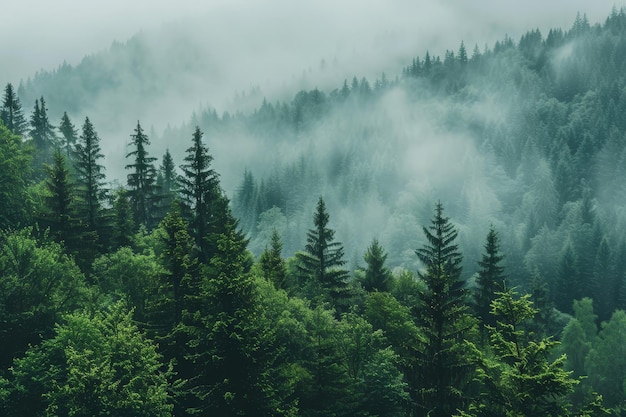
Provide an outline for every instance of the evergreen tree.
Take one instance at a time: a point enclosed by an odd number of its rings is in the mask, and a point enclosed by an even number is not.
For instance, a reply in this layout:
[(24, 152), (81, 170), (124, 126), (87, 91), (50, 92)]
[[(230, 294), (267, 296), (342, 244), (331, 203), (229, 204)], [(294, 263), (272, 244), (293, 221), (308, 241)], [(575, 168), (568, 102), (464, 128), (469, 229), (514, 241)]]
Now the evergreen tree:
[(203, 134), (197, 126), (192, 137), (192, 146), (187, 149), (187, 155), (184, 159), (185, 163), (181, 167), (183, 174), (180, 178), (180, 190), (186, 215), (189, 219), (192, 234), (199, 251), (199, 260), (206, 263), (211, 256), (211, 242), (207, 238), (217, 219), (216, 207), (221, 196), (221, 192), (217, 173), (211, 168), (212, 156), (208, 153), (208, 149), (202, 142)]
[(31, 157), (30, 153), (23, 143), (21, 138), (13, 133), (0, 122), (0, 229), (4, 230), (8, 228), (12, 228), (23, 226), (27, 221), (29, 209), (28, 204), (27, 185), (31, 170)]
[(50, 166), (46, 166), (48, 174), (45, 184), (48, 194), (45, 199), (45, 210), (42, 214), (41, 218), (43, 225), (49, 228), (52, 234), (58, 242), (63, 243), (70, 254), (77, 255), (80, 251), (82, 243), (81, 240), (80, 224), (77, 220), (74, 204), (74, 194), (73, 185), (70, 181), (70, 174), (66, 164), (62, 153), (57, 149), (54, 154), (54, 164)]
[(131, 202), (127, 190), (120, 188), (114, 192), (113, 211), (113, 247), (118, 248), (132, 245), (133, 236), (136, 229), (133, 219)]
[(297, 267), (305, 280), (306, 292), (313, 298), (318, 298), (318, 301), (330, 301), (335, 308), (339, 310), (346, 306), (341, 306), (341, 301), (347, 298), (347, 285), (348, 271), (342, 268), (345, 264), (343, 247), (341, 243), (333, 241), (335, 231), (327, 227), (329, 218), (324, 201), (320, 196), (314, 216), (314, 229), (310, 229), (307, 234), (307, 243), (304, 251), (296, 252)]
[(106, 192), (104, 185), (105, 174), (104, 173), (104, 168), (99, 162), (104, 156), (101, 152), (98, 136), (91, 122), (87, 116), (82, 128), (82, 133), (76, 145), (76, 160), (77, 182), (79, 187), (79, 191), (83, 206), (82, 212), (89, 230), (96, 231), (100, 225), (98, 224), (102, 214), (102, 205)]
[(361, 280), (361, 284), (365, 290), (369, 292), (376, 291), (388, 291), (392, 277), (391, 272), (385, 265), (387, 255), (384, 250), (380, 245), (377, 239), (374, 239), (368, 248), (364, 256), (364, 259), (367, 265), (364, 271), (364, 275)]
[(0, 118), (5, 126), (15, 135), (22, 136), (26, 133), (27, 124), (20, 101), (15, 92), (11, 83), (6, 85), (2, 103), (2, 107), (0, 107)]
[(35, 152), (33, 162), (35, 172), (41, 172), (43, 176), (43, 164), (51, 162), (53, 150), (56, 146), (56, 137), (54, 129), (49, 120), (47, 114), (47, 110), (44, 98), (43, 97), (35, 101), (35, 105), (30, 122), (30, 136), (33, 142)]
[(271, 236), (270, 247), (265, 249), (259, 259), (259, 263), (263, 272), (264, 277), (270, 282), (272, 282), (277, 289), (287, 289), (287, 274), (286, 265), (281, 253), (283, 246), (280, 236), (276, 229), (274, 229)]
[(488, 234), (482, 258), (478, 263), (481, 268), (478, 273), (476, 290), (474, 295), (476, 307), (476, 314), (483, 324), (488, 325), (494, 325), (493, 317), (490, 313), (492, 301), (496, 298), (496, 293), (505, 290), (505, 284), (504, 269), (500, 264), (503, 259), (499, 249), (499, 240), (497, 232), (491, 227)]
[(417, 320), (425, 339), (418, 355), (417, 372), (420, 378), (418, 391), (415, 399), (419, 408), (415, 411), (420, 415), (440, 417), (449, 416), (467, 404), (467, 388), (471, 381), (474, 367), (474, 356), (464, 341), (473, 337), (477, 321), (469, 315), (469, 308), (465, 303), (466, 291), (463, 287), (464, 283), (460, 280), (462, 256), (455, 241), (458, 233), (448, 218), (444, 217), (442, 204), (438, 203), (435, 210), (435, 215), (430, 226), (422, 229), (428, 241), (423, 247), (416, 250), (416, 254), (425, 267), (425, 271), (418, 273), (426, 287), (419, 293), (420, 309)]
[(159, 218), (163, 218), (170, 209), (174, 200), (176, 199), (178, 191), (176, 168), (172, 157), (168, 148), (162, 158), (162, 162), (158, 170), (156, 182), (156, 187), (160, 192), (158, 216)]
[(127, 154), (126, 158), (133, 157), (134, 161), (125, 167), (133, 171), (127, 177), (127, 181), (129, 189), (129, 195), (133, 212), (133, 217), (137, 226), (143, 225), (149, 229), (153, 227), (153, 220), (155, 216), (155, 205), (157, 196), (156, 189), (156, 170), (153, 164), (156, 158), (148, 156), (147, 147), (150, 143), (148, 138), (138, 122), (135, 130), (135, 134), (131, 135), (132, 143), (134, 149)]
[(492, 361), (486, 356), (481, 361), (478, 376), (485, 389), (478, 398), (471, 404), (469, 416), (565, 416), (570, 414), (566, 396), (572, 392), (578, 381), (571, 377), (571, 373), (564, 370), (565, 355), (561, 356), (556, 359), (551, 359), (551, 353), (558, 343), (549, 339), (533, 340), (524, 327), (525, 323), (533, 318), (537, 311), (533, 308), (528, 294), (516, 299), (516, 293), (509, 289), (492, 303), (492, 313), (496, 317), (497, 327), (490, 327), (492, 351), (495, 357)]
[(78, 130), (77, 130), (67, 114), (67, 112), (64, 112), (59, 125), (58, 129), (61, 134), (62, 138), (62, 143), (61, 147), (65, 150), (67, 158), (70, 158), (76, 145), (78, 138)]

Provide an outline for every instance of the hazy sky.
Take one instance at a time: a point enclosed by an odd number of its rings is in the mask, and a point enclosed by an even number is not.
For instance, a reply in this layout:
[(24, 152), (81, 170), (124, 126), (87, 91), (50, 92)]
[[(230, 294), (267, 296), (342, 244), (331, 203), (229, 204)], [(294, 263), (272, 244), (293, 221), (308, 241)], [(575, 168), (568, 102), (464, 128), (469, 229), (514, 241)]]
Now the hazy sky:
[(280, 64), (290, 68), (306, 68), (338, 54), (349, 54), (349, 60), (356, 66), (396, 67), (395, 62), (381, 63), (381, 56), (387, 60), (406, 59), (406, 54), (423, 54), (427, 49), (456, 48), (462, 38), (469, 46), (491, 44), (508, 32), (514, 39), (530, 28), (570, 27), (577, 11), (585, 12), (592, 23), (603, 20), (615, 4), (619, 8), (625, 3), (612, 0), (563, 0), (559, 1), (527, 0), (351, 0), (182, 0), (173, 1), (153, 0), (3, 0), (1, 5), (3, 20), (0, 30), (0, 47), (3, 57), (0, 67), (0, 83), (17, 82), (42, 68), (53, 69), (65, 60), (71, 64), (77, 64), (83, 56), (106, 48), (115, 40), (124, 41), (140, 30), (153, 30), (172, 20), (194, 17), (200, 31), (206, 29), (215, 38), (206, 40), (233, 45), (233, 55), (243, 44), (250, 63), (258, 63), (260, 70), (268, 74), (257, 74), (261, 78), (269, 76), (271, 66), (262, 58), (267, 54), (273, 58), (281, 56)]

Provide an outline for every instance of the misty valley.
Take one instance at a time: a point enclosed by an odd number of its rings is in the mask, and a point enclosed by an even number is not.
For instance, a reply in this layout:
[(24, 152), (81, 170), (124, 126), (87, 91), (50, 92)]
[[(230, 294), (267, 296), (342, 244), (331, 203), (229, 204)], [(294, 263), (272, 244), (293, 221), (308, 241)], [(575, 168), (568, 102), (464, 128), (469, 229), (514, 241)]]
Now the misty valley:
[[(626, 416), (626, 9), (616, 8), (599, 24), (578, 13), (570, 28), (531, 29), (517, 40), (507, 36), (489, 46), (458, 44), (441, 55), (429, 51), (406, 57), (401, 71), (389, 70), (372, 79), (360, 74), (334, 79), (332, 88), (318, 87), (314, 70), (303, 75), (300, 89), (283, 88), (267, 95), (254, 86), (236, 95), (228, 111), (202, 104), (178, 123), (185, 95), (212, 93), (192, 90), (198, 74), (219, 72), (200, 57), (198, 46), (180, 37), (142, 33), (73, 64), (40, 71), (17, 84), (5, 82), (0, 105), (0, 414), (10, 416), (463, 416)], [(323, 60), (319, 72), (336, 64)]]

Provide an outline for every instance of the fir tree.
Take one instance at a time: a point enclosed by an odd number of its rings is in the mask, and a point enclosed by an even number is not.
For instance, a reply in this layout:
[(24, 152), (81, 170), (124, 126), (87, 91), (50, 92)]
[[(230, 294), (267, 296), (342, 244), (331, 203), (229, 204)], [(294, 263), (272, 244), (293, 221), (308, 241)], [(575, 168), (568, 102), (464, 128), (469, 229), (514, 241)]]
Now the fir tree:
[(91, 252), (94, 257), (98, 240), (106, 234), (106, 217), (102, 206), (107, 192), (104, 186), (104, 167), (99, 163), (103, 156), (99, 143), (99, 138), (91, 122), (87, 116), (82, 128), (82, 133), (76, 145), (75, 154), (75, 167), (77, 175), (77, 194), (80, 199), (78, 210), (78, 215), (84, 223), (87, 231), (91, 236), (85, 246), (84, 250)]
[(156, 186), (160, 193), (159, 210), (159, 218), (163, 218), (170, 209), (174, 200), (176, 199), (178, 190), (176, 168), (172, 157), (168, 148), (162, 158), (162, 162), (158, 170), (156, 182)]
[(429, 243), (416, 250), (416, 254), (425, 267), (425, 271), (418, 273), (426, 287), (420, 292), (420, 311), (416, 319), (425, 338), (418, 356), (418, 374), (421, 379), (416, 397), (418, 407), (417, 414), (439, 417), (450, 416), (458, 409), (463, 409), (467, 401), (467, 388), (471, 380), (474, 367), (474, 360), (471, 349), (463, 341), (473, 337), (476, 321), (469, 313), (469, 308), (465, 303), (466, 292), (463, 288), (464, 283), (460, 279), (462, 257), (455, 242), (458, 233), (448, 218), (443, 216), (443, 205), (438, 202), (431, 225), (422, 229)]
[(157, 198), (156, 187), (156, 170), (153, 164), (156, 158), (148, 156), (147, 146), (151, 143), (138, 122), (135, 130), (135, 134), (131, 135), (132, 143), (134, 149), (127, 154), (126, 158), (133, 157), (134, 161), (125, 167), (133, 171), (127, 177), (130, 198), (136, 225), (144, 225), (149, 229), (153, 227), (153, 220), (155, 216), (155, 203)]
[(61, 146), (65, 151), (67, 159), (71, 157), (73, 149), (75, 148), (78, 137), (78, 130), (77, 130), (67, 114), (67, 112), (64, 112), (59, 125), (58, 129), (61, 134), (62, 138), (62, 144)]
[(482, 416), (508, 415), (513, 416), (562, 416), (569, 415), (568, 405), (565, 396), (572, 392), (577, 383), (564, 368), (565, 355), (553, 360), (549, 359), (552, 351), (559, 343), (548, 339), (534, 340), (525, 329), (525, 323), (533, 318), (537, 311), (533, 307), (528, 295), (517, 298), (514, 291), (510, 290), (501, 294), (492, 304), (492, 314), (496, 317), (497, 326), (490, 328), (492, 349), (496, 360), (483, 359), (479, 369), (479, 378), (486, 390), (472, 403), (469, 414), (463, 415)]
[(211, 167), (212, 158), (202, 140), (203, 132), (196, 126), (192, 139), (192, 146), (187, 149), (187, 155), (184, 159), (185, 163), (181, 167), (183, 174), (180, 178), (180, 190), (186, 214), (189, 219), (192, 234), (199, 251), (199, 260), (204, 263), (211, 257), (211, 243), (207, 238), (216, 219), (217, 215), (215, 211), (218, 201), (222, 197), (217, 173)]
[(53, 127), (49, 121), (47, 114), (47, 110), (44, 98), (43, 97), (35, 101), (35, 105), (30, 122), (30, 136), (32, 139), (35, 150), (33, 162), (35, 173), (43, 171), (43, 164), (51, 162), (53, 150), (56, 146), (56, 136)]
[(270, 247), (265, 249), (259, 259), (259, 263), (263, 272), (264, 277), (278, 289), (286, 289), (287, 285), (286, 279), (287, 277), (286, 265), (281, 253), (283, 246), (280, 236), (275, 228), (272, 233)]
[(385, 265), (387, 255), (384, 250), (380, 245), (377, 239), (374, 239), (364, 255), (364, 259), (367, 265), (364, 271), (364, 275), (361, 280), (361, 283), (364, 289), (369, 292), (374, 291), (388, 291), (392, 276), (390, 271)]
[(321, 299), (320, 301), (330, 301), (336, 309), (341, 310), (341, 301), (347, 298), (347, 285), (348, 271), (342, 268), (345, 264), (343, 247), (341, 243), (333, 241), (335, 231), (327, 227), (329, 218), (324, 201), (320, 196), (314, 216), (314, 229), (310, 229), (307, 234), (307, 243), (304, 251), (296, 253), (297, 267), (305, 280), (304, 285), (309, 295)]
[(481, 268), (478, 273), (477, 282), (477, 287), (475, 293), (476, 312), (479, 319), (486, 325), (494, 325), (493, 317), (490, 313), (492, 301), (496, 298), (496, 293), (503, 291), (505, 287), (504, 269), (500, 264), (503, 259), (499, 249), (499, 240), (497, 232), (491, 227), (488, 234), (482, 258), (478, 263)]
[(11, 83), (6, 84), (2, 105), (0, 108), (0, 118), (5, 126), (15, 135), (22, 136), (26, 133), (27, 125), (19, 98), (17, 96)]

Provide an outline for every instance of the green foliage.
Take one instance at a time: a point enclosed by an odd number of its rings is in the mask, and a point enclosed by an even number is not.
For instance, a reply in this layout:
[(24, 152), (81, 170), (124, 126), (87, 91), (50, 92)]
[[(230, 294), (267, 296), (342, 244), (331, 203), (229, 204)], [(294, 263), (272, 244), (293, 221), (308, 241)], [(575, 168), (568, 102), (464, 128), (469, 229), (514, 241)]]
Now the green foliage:
[(16, 360), (12, 369), (15, 388), (11, 394), (9, 410), (14, 415), (87, 416), (170, 416), (172, 408), (165, 375), (161, 369), (163, 365), (153, 343), (142, 334), (132, 320), (132, 312), (128, 312), (123, 303), (116, 303), (108, 310), (93, 314), (77, 313), (66, 316), (61, 324), (56, 327), (54, 336), (35, 347), (31, 347), (24, 358)]
[(484, 252), (479, 263), (481, 268), (478, 274), (477, 283), (477, 287), (474, 294), (476, 306), (476, 314), (483, 324), (488, 325), (494, 325), (495, 323), (492, 319), (493, 316), (489, 314), (491, 309), (491, 303), (496, 297), (496, 293), (505, 290), (504, 268), (500, 264), (504, 257), (500, 253), (500, 248), (498, 235), (492, 225), (489, 231), (484, 248)]
[(51, 335), (55, 322), (61, 315), (72, 311), (87, 301), (87, 290), (84, 276), (72, 259), (67, 256), (59, 244), (52, 242), (39, 243), (31, 237), (31, 229), (16, 232), (5, 232), (0, 235), (0, 336), (3, 342), (0, 346), (0, 370), (5, 370), (12, 359), (21, 356), (29, 345), (36, 345)]
[(271, 246), (262, 253), (259, 259), (259, 263), (264, 276), (268, 281), (273, 283), (277, 289), (287, 289), (287, 274), (286, 265), (281, 253), (282, 251), (282, 242), (280, 236), (276, 230), (274, 230), (271, 237)]
[(527, 333), (524, 328), (524, 323), (533, 319), (537, 311), (529, 300), (529, 294), (518, 298), (512, 289), (501, 294), (492, 304), (492, 313), (496, 319), (496, 327), (490, 327), (492, 356), (484, 354), (479, 367), (478, 377), (484, 388), (480, 395), (470, 406), (470, 415), (481, 416), (503, 415), (510, 416), (562, 416), (569, 415), (569, 407), (565, 396), (572, 392), (578, 381), (571, 377), (571, 372), (564, 370), (565, 355), (552, 360), (552, 352), (559, 343), (549, 339), (533, 340), (533, 336)]
[(110, 296), (113, 300), (126, 299), (128, 304), (132, 307), (135, 315), (134, 319), (139, 322), (145, 322), (148, 308), (151, 302), (156, 296), (158, 286), (162, 275), (166, 273), (154, 254), (135, 254), (130, 247), (122, 247), (116, 251), (102, 256), (95, 260), (93, 266), (93, 273), (94, 279), (101, 292)]
[(347, 283), (348, 271), (342, 268), (345, 264), (343, 247), (341, 243), (333, 241), (335, 231), (327, 227), (329, 218), (324, 201), (320, 196), (314, 216), (314, 229), (310, 229), (307, 234), (307, 243), (304, 251), (296, 253), (297, 267), (304, 281), (300, 284), (304, 287), (304, 293), (311, 299), (315, 299), (316, 303), (330, 302), (336, 309), (346, 308), (342, 305), (342, 300), (347, 299)]
[(35, 101), (35, 105), (30, 122), (30, 130), (29, 135), (32, 140), (34, 149), (33, 167), (35, 172), (35, 178), (40, 179), (44, 173), (44, 164), (50, 163), (52, 158), (53, 150), (57, 148), (57, 141), (55, 133), (55, 129), (51, 124), (48, 118), (45, 100), (43, 97)]
[(13, 133), (0, 122), (0, 229), (14, 228), (24, 226), (28, 216), (27, 181), (31, 171), (31, 158), (30, 151), (22, 142), (21, 138)]
[(18, 136), (23, 136), (26, 132), (27, 125), (19, 98), (16, 94), (14, 89), (11, 83), (8, 83), (5, 88), (2, 104), (0, 108), (0, 119), (5, 127), (12, 133)]
[(135, 159), (124, 167), (133, 171), (127, 176), (127, 182), (129, 189), (129, 196), (136, 226), (143, 225), (150, 229), (154, 226), (156, 214), (156, 206), (158, 195), (156, 186), (157, 172), (154, 166), (155, 157), (149, 157), (147, 148), (151, 143), (138, 122), (135, 130), (135, 134), (131, 135), (132, 144), (135, 148), (126, 154), (126, 158), (131, 157)]
[(95, 232), (103, 227), (102, 205), (106, 192), (104, 185), (105, 174), (103, 165), (100, 164), (104, 156), (101, 152), (100, 144), (100, 140), (88, 116), (83, 125), (81, 134), (75, 148), (75, 167), (77, 175), (78, 194), (81, 199), (79, 213), (84, 220), (89, 230)]
[(438, 202), (431, 226), (422, 228), (429, 242), (415, 252), (427, 269), (419, 274), (426, 287), (419, 293), (419, 312), (416, 319), (424, 339), (418, 350), (416, 369), (419, 380), (414, 388), (416, 390), (414, 400), (417, 404), (420, 415), (449, 416), (458, 409), (463, 409), (467, 401), (468, 388), (471, 382), (475, 361), (475, 353), (464, 340), (475, 337), (476, 320), (469, 314), (469, 308), (465, 303), (466, 292), (460, 279), (462, 257), (455, 242), (458, 233), (448, 218), (443, 216), (443, 206)]
[(196, 126), (192, 139), (192, 146), (187, 149), (187, 155), (184, 160), (186, 164), (180, 165), (183, 175), (179, 178), (180, 184), (180, 191), (184, 208), (191, 227), (191, 234), (194, 239), (199, 250), (199, 258), (201, 262), (206, 262), (211, 256), (215, 246), (207, 239), (207, 235), (213, 232), (216, 226), (217, 215), (215, 213), (221, 195), (218, 176), (211, 167), (212, 157), (208, 152), (208, 148), (202, 143), (203, 132)]
[(380, 245), (377, 239), (374, 239), (368, 248), (364, 256), (364, 259), (367, 265), (364, 272), (364, 275), (360, 281), (364, 289), (369, 292), (374, 291), (388, 291), (390, 286), (390, 282), (392, 278), (391, 272), (385, 265), (387, 255), (384, 250)]

